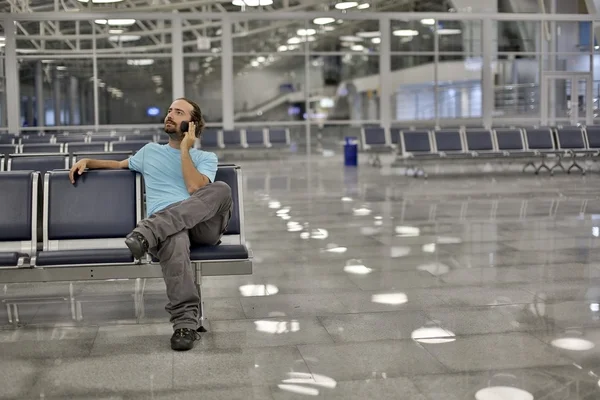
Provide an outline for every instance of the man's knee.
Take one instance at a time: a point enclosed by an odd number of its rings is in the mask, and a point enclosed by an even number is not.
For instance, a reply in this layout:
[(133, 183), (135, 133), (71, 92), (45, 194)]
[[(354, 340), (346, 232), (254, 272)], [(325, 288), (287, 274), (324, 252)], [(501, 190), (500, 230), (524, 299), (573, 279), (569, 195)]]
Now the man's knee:
[(213, 200), (216, 204), (220, 204), (228, 206), (232, 204), (232, 191), (229, 185), (221, 181), (217, 181), (208, 185), (198, 190), (196, 193), (200, 194), (203, 191), (210, 193), (209, 195)]
[(157, 255), (161, 263), (169, 261), (181, 257), (185, 257), (189, 258), (190, 248), (190, 241), (188, 231), (183, 231), (168, 237), (165, 241), (161, 242), (157, 251)]

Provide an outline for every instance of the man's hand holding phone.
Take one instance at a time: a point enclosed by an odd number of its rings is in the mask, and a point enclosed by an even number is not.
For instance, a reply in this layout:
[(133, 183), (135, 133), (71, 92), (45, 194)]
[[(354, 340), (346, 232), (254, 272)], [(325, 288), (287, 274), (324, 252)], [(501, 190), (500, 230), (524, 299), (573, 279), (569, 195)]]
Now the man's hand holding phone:
[(195, 132), (196, 128), (194, 122), (189, 122), (188, 128), (187, 132), (181, 132), (185, 135), (181, 143), (181, 147), (186, 150), (189, 150), (194, 147), (196, 140)]

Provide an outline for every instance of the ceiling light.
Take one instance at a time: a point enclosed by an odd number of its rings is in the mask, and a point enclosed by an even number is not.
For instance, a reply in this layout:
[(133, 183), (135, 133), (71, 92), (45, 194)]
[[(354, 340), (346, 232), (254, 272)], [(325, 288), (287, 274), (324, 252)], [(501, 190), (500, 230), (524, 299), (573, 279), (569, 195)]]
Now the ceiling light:
[[(258, 56), (256, 60), (261, 63), (266, 61), (266, 58), (263, 56)], [(280, 209), (279, 211), (281, 211)]]
[(124, 33), (125, 30), (123, 29), (109, 29), (108, 33), (111, 34), (120, 34)]
[[(414, 341), (427, 344), (442, 344), (452, 342), (456, 340), (455, 334), (440, 327), (434, 326), (428, 327), (423, 327), (416, 330), (412, 332), (411, 337)], [(509, 398), (513, 397), (506, 397)]]
[(371, 301), (375, 303), (390, 305), (400, 305), (408, 302), (407, 294), (400, 292), (399, 293), (395, 293), (375, 294), (371, 296)]
[(128, 59), (127, 62), (128, 65), (133, 66), (146, 66), (154, 64), (154, 60), (152, 59)]
[(366, 31), (364, 32), (358, 32), (356, 35), (356, 36), (366, 38), (380, 37), (381, 35), (382, 34), (378, 31)]
[(338, 39), (340, 39), (340, 41), (349, 42), (362, 42), (363, 40), (363, 38), (355, 36), (342, 36)]
[(419, 22), (424, 25), (431, 26), (435, 25), (435, 19), (431, 18), (425, 18), (427, 19), (423, 19)]
[(371, 41), (372, 43), (376, 44), (380, 44), (381, 42), (381, 38), (377, 37), (376, 38), (372, 38)]
[(478, 391), (475, 395), (475, 400), (487, 400), (500, 399), (523, 400), (534, 400), (534, 396), (530, 393), (521, 389), (513, 387), (507, 387), (498, 386), (494, 387), (487, 387)]
[(357, 44), (358, 45), (353, 45), (351, 46), (351, 50), (356, 51), (363, 51), (365, 49), (363, 45)]
[(57, 66), (56, 69), (60, 71), (63, 71), (67, 69), (67, 67), (65, 66)]
[(298, 44), (302, 42), (303, 41), (299, 38), (297, 37), (293, 37), (289, 39), (288, 39), (287, 43), (290, 44)]
[(336, 4), (335, 7), (336, 9), (340, 10), (344, 10), (355, 7), (359, 4), (356, 2), (349, 1), (347, 2), (341, 2)]
[(393, 31), (393, 36), (408, 37), (416, 36), (420, 33), (416, 30), (406, 29), (400, 29), (402, 30), (397, 30)]
[(454, 35), (461, 34), (462, 31), (460, 29), (456, 29), (444, 28), (442, 29), (438, 29), (437, 31), (438, 35)]
[(278, 49), (279, 52), (284, 52), (288, 50), (288, 47), (285, 45), (281, 45), (283, 46), (279, 46)]
[(297, 30), (297, 34), (300, 36), (309, 36), (314, 35), (316, 34), (316, 30), (311, 28), (307, 29), (299, 29)]
[(357, 8), (360, 9), (366, 9), (370, 7), (370, 4), (366, 3), (365, 3), (358, 5)]
[(264, 6), (272, 5), (273, 4), (273, 0), (232, 0), (232, 4), (236, 6), (247, 6), (251, 7)]
[(253, 67), (257, 67), (261, 64), (258, 61), (254, 60), (251, 63), (251, 64)]
[(130, 26), (136, 23), (136, 19), (107, 19), (109, 20), (103, 19), (98, 19), (94, 21), (94, 22), (101, 25), (105, 25), (107, 24), (110, 26)]
[(318, 17), (313, 20), (313, 23), (317, 25), (324, 25), (335, 22), (335, 18), (327, 17)]
[(116, 36), (111, 36), (107, 39), (112, 42), (127, 42), (136, 41), (141, 39), (141, 35), (120, 35)]

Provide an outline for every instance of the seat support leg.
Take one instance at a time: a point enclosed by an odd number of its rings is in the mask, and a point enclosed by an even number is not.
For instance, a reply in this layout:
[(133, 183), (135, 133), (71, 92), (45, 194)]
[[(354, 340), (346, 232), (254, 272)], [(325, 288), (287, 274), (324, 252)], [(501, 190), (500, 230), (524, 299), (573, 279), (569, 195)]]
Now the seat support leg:
[(570, 173), (573, 168), (577, 169), (583, 174), (581, 175), (585, 175), (585, 170), (578, 162), (574, 160), (571, 166), (568, 168), (567, 173)]
[(534, 171), (537, 169), (534, 163), (535, 162), (530, 161), (523, 167), (522, 172), (525, 172), (529, 166), (533, 167)]

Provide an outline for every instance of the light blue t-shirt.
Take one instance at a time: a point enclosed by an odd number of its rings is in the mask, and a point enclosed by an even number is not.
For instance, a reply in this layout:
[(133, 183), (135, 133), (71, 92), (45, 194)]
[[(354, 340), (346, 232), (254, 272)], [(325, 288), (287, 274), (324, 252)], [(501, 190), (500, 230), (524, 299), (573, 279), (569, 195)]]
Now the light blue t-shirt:
[[(156, 143), (148, 143), (133, 156), (129, 158), (129, 169), (141, 173), (144, 178), (146, 190), (147, 216), (149, 216), (177, 202), (182, 201), (190, 197), (183, 176), (181, 164), (181, 155), (180, 150), (174, 148), (167, 144), (163, 145)], [(190, 156), (197, 170), (213, 182), (217, 171), (218, 160), (216, 154), (195, 149), (190, 149)]]

